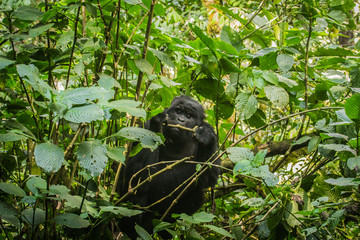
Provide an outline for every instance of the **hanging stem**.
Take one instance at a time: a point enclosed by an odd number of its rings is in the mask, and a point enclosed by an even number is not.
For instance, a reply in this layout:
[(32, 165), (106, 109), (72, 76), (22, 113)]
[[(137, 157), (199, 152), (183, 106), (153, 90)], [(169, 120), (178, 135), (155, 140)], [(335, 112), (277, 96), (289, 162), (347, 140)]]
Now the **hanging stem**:
[[(149, 43), (149, 39), (151, 30), (152, 21), (154, 9), (155, 3), (156, 5), (156, 0), (152, 0), (149, 12), (148, 21), (146, 31), (144, 44), (142, 56), (142, 59), (146, 59), (147, 52)], [(140, 98), (140, 94), (143, 77), (144, 72), (140, 71), (139, 74), (136, 88), (135, 99), (137, 102)]]

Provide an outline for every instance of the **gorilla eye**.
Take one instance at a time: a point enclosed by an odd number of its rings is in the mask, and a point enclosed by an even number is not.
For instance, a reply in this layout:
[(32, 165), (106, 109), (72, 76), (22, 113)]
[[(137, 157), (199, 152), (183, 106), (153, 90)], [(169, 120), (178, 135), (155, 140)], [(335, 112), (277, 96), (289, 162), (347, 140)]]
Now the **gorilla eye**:
[(182, 110), (181, 109), (177, 109), (174, 111), (178, 114), (181, 114), (182, 112)]
[(188, 112), (186, 115), (187, 118), (191, 118), (191, 116)]

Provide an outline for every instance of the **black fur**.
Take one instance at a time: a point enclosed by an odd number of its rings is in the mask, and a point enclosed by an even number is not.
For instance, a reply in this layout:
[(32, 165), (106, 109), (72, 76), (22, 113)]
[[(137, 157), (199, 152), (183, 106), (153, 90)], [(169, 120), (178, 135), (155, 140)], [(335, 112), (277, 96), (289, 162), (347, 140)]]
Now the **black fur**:
[[(132, 176), (146, 166), (160, 162), (172, 162), (156, 165), (136, 175), (131, 181), (132, 188), (153, 174), (173, 163), (174, 160), (180, 160), (186, 157), (192, 157), (191, 161), (204, 162), (208, 160), (216, 151), (218, 147), (217, 137), (211, 125), (203, 121), (205, 117), (203, 108), (198, 102), (187, 96), (181, 96), (173, 99), (170, 107), (145, 123), (145, 128), (155, 132), (162, 132), (166, 140), (164, 144), (152, 152), (148, 149), (143, 149), (135, 156), (130, 158), (123, 173), (123, 179), (122, 188), (120, 194), (125, 194), (129, 188), (129, 182)], [(182, 163), (159, 175), (130, 195), (127, 200), (135, 204), (145, 207), (167, 196), (175, 189), (182, 184), (196, 172), (196, 163)], [(204, 196), (203, 190), (216, 184), (219, 173), (219, 169), (215, 167), (210, 167), (185, 193), (171, 210), (168, 216), (172, 213), (181, 213), (192, 214), (198, 210), (202, 205)], [(123, 225), (126, 220), (126, 226), (120, 227), (132, 238), (136, 238), (136, 232), (133, 230), (135, 222), (151, 233), (153, 228), (152, 221), (155, 218), (160, 218), (165, 212), (174, 200), (187, 184), (185, 184), (179, 190), (164, 200), (150, 208), (151, 211), (130, 219), (123, 219)], [(190, 131), (168, 126), (168, 124), (178, 124), (188, 128), (198, 127), (195, 133)], [(219, 164), (218, 160), (215, 164)]]

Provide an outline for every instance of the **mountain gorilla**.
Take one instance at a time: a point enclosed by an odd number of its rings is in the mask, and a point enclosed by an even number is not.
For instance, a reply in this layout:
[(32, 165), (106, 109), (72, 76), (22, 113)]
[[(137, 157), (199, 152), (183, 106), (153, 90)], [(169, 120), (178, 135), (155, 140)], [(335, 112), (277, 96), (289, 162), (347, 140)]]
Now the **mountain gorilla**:
[[(216, 151), (218, 147), (217, 137), (212, 127), (208, 123), (204, 122), (205, 115), (203, 107), (196, 101), (189, 97), (185, 96), (180, 96), (173, 99), (170, 107), (145, 123), (145, 128), (155, 132), (162, 132), (165, 138), (165, 143), (152, 152), (148, 149), (143, 149), (136, 155), (129, 159), (123, 172), (123, 181), (120, 195), (127, 193), (129, 189), (134, 187), (152, 175), (179, 160), (189, 157), (191, 162), (183, 162), (150, 179), (149, 181), (127, 197), (127, 200), (142, 207), (146, 207), (151, 205), (150, 210), (132, 218), (126, 218), (120, 221), (120, 228), (132, 238), (136, 238), (136, 233), (134, 229), (135, 222), (151, 233), (153, 228), (152, 219), (159, 218), (164, 214), (171, 204), (188, 184), (192, 180), (188, 180), (197, 172), (197, 162), (203, 163), (207, 161)], [(204, 198), (203, 190), (216, 184), (220, 169), (211, 165), (184, 193), (172, 208), (167, 216), (171, 216), (172, 213), (181, 213), (192, 214), (198, 210), (202, 205)], [(187, 128), (193, 128), (197, 126), (194, 132), (178, 128), (172, 125), (180, 125)], [(219, 165), (219, 159), (214, 163)], [(180, 186), (179, 190), (173, 191)]]

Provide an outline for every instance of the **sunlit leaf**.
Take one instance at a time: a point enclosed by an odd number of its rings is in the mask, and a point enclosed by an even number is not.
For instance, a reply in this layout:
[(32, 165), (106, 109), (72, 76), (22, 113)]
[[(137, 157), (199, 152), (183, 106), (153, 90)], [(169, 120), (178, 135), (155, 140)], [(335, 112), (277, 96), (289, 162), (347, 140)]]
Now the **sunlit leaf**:
[(35, 160), (37, 165), (42, 168), (48, 173), (53, 172), (57, 172), (60, 168), (64, 162), (64, 151), (60, 148), (54, 144), (48, 142), (46, 143), (42, 143), (37, 145), (34, 152)]
[(91, 141), (86, 141), (80, 144), (77, 150), (77, 154), (79, 161), (80, 166), (88, 170), (93, 177), (101, 174), (106, 166), (108, 160), (106, 147), (98, 140), (95, 140)]

